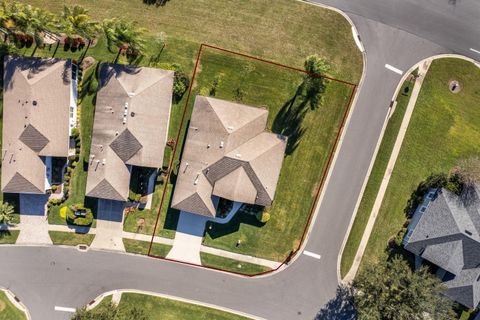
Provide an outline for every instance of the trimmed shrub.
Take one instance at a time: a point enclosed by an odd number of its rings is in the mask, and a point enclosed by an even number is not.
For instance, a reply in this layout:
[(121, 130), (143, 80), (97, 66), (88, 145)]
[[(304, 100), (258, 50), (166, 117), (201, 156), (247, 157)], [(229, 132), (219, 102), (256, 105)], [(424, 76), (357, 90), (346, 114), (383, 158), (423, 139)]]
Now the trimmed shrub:
[(62, 219), (66, 219), (67, 215), (67, 206), (65, 206), (61, 208), (59, 212), (60, 216)]
[(73, 163), (72, 161), (71, 167), (74, 168), (79, 164), (77, 163), (79, 162), (75, 161)]
[(71, 175), (65, 175), (64, 178), (64, 182), (67, 183), (69, 182), (71, 177), (69, 176)]
[(177, 70), (176, 72), (175, 70), (173, 89), (173, 97), (175, 102), (177, 102), (181, 99), (183, 95), (187, 90), (190, 84), (190, 81), (188, 77), (183, 71), (179, 70)]
[(57, 189), (58, 188), (57, 185), (53, 185), (52, 184), (51, 189), (54, 193)]
[(76, 155), (70, 155), (69, 157), (68, 155), (68, 160), (71, 161), (75, 161), (76, 159)]
[[(93, 214), (90, 208), (86, 208), (81, 204), (76, 204), (71, 206), (67, 207), (66, 212), (67, 221), (68, 223), (80, 226), (88, 226), (92, 224), (93, 220)], [(86, 210), (86, 213), (85, 217), (78, 216), (74, 215), (77, 210)]]
[(76, 138), (80, 136), (80, 132), (78, 128), (72, 128), (71, 132), (71, 136), (76, 139)]
[(262, 223), (265, 223), (269, 221), (270, 219), (270, 213), (266, 211), (262, 211), (264, 212), (258, 212), (256, 215), (257, 220)]

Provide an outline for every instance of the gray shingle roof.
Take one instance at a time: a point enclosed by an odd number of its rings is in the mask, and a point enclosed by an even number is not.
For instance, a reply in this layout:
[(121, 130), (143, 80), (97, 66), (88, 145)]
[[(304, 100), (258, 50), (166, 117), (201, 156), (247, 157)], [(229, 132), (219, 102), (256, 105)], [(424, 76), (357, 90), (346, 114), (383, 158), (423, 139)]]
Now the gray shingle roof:
[(115, 153), (125, 162), (126, 162), (138, 152), (142, 147), (142, 145), (131, 132), (126, 128), (116, 139), (111, 142), (110, 146)]
[(50, 141), (33, 126), (34, 125), (29, 124), (22, 133), (19, 138), (20, 142), (21, 141), (31, 149), (37, 153), (41, 151), (49, 142)]
[(470, 308), (475, 308), (480, 301), (480, 226), (479, 222), (480, 194), (480, 189), (477, 185), (469, 191), (468, 198), (464, 195), (458, 196), (445, 189), (441, 190), (427, 208), (421, 217), (405, 247), (409, 251), (435, 264), (454, 275), (453, 279), (448, 279), (443, 282), (447, 287), (446, 295)]

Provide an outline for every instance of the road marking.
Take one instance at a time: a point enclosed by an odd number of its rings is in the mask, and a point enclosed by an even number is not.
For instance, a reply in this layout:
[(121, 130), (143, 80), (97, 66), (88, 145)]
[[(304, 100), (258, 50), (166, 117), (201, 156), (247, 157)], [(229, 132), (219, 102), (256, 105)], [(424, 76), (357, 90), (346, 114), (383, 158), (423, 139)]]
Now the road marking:
[(386, 68), (398, 74), (402, 75), (403, 73), (403, 71), (399, 69), (392, 66), (393, 65), (385, 64), (385, 68)]
[(71, 308), (65, 307), (55, 306), (54, 309), (56, 311), (60, 311), (74, 313), (76, 312), (76, 309), (75, 308)]
[(480, 54), (480, 51), (472, 48), (470, 48), (470, 50), (476, 53)]
[(305, 251), (304, 249), (303, 254), (317, 259), (320, 259), (321, 257), (320, 255), (306, 250)]

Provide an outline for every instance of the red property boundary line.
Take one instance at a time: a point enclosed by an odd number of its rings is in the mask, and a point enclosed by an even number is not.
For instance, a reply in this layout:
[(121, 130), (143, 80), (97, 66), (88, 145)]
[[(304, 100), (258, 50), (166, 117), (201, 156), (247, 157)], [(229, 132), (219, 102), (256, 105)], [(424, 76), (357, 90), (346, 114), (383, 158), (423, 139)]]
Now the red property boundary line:
[[(308, 72), (308, 71), (245, 54), (214, 46), (202, 43), (199, 47), (188, 93), (182, 114), (179, 130), (176, 139), (166, 176), (166, 184), (163, 190), (155, 224), (147, 255), (150, 257), (172, 262), (214, 270), (247, 277), (251, 277), (263, 275), (275, 272), (288, 263), (299, 251), (302, 246), (308, 232), (311, 221), (327, 176), (332, 164), (333, 158), (343, 131), (352, 103), (357, 88), (357, 84), (315, 73)], [(295, 71), (315, 77), (319, 77), (344, 84), (352, 87), (348, 102), (336, 135), (334, 142), (329, 154), (326, 165), (321, 177), (319, 186), (315, 194), (314, 200), (309, 211), (309, 213), (302, 235), (301, 239), (296, 249), (292, 251), (288, 257), (277, 268), (270, 270), (254, 274), (246, 274), (238, 272), (225, 270), (224, 269), (196, 264), (158, 256), (151, 254), (151, 252), (158, 223), (165, 198), (167, 187), (180, 138), (192, 90), (202, 53), (204, 48), (208, 48), (234, 55), (258, 61), (289, 70)]]

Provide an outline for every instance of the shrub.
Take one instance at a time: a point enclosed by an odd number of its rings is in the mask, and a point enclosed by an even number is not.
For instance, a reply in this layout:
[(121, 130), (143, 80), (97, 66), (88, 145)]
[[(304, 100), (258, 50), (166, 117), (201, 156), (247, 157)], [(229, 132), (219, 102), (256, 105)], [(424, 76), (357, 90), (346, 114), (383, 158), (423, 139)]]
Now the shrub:
[(68, 160), (71, 161), (75, 161), (76, 159), (76, 155), (70, 155), (69, 157), (68, 155)]
[(270, 213), (266, 211), (262, 211), (264, 212), (258, 212), (256, 215), (257, 220), (262, 223), (265, 223), (269, 221), (270, 219)]
[(51, 189), (54, 193), (57, 189), (58, 188), (57, 185), (53, 185), (52, 184)]
[(129, 191), (129, 195), (128, 199), (133, 202), (140, 202), (140, 201), (142, 197), (142, 195), (141, 194), (137, 194), (131, 191)]
[(71, 131), (71, 136), (76, 139), (78, 136), (79, 138), (80, 132), (78, 128), (77, 128), (73, 128)]
[(66, 219), (67, 215), (67, 206), (63, 206), (60, 210), (59, 212), (60, 216), (62, 219)]
[[(66, 212), (67, 221), (68, 223), (80, 226), (88, 226), (92, 224), (93, 220), (93, 214), (90, 208), (86, 208), (81, 204), (76, 204), (71, 206), (67, 207)], [(78, 210), (86, 210), (86, 213), (85, 217), (77, 217), (74, 212)]]
[(69, 182), (71, 177), (69, 176), (71, 175), (65, 175), (64, 178), (64, 182), (68, 185), (67, 183)]
[(179, 70), (175, 72), (174, 78), (173, 93), (173, 97), (175, 102), (177, 102), (181, 99), (183, 95), (187, 90), (190, 84), (190, 81), (188, 77), (183, 71)]
[(73, 170), (73, 168), (71, 167), (67, 167), (67, 173), (71, 173)]
[(75, 161), (73, 163), (72, 161), (71, 167), (74, 168), (79, 164), (77, 163), (79, 162)]

